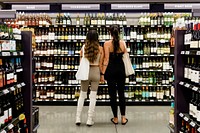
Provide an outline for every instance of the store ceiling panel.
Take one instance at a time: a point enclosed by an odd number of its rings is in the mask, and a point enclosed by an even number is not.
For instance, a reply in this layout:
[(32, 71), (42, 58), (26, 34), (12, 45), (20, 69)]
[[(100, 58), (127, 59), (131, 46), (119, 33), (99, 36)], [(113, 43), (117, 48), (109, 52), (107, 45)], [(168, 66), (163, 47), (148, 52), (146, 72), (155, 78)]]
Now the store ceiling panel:
[[(180, 2), (180, 0), (27, 0), (29, 1), (25, 0), (0, 0), (0, 2), (9, 3), (132, 3), (136, 2), (141, 3), (152, 3), (156, 2), (160, 3), (173, 2)], [(200, 2), (200, 0), (189, 0), (191, 1), (185, 0), (181, 0), (182, 4), (184, 2)]]

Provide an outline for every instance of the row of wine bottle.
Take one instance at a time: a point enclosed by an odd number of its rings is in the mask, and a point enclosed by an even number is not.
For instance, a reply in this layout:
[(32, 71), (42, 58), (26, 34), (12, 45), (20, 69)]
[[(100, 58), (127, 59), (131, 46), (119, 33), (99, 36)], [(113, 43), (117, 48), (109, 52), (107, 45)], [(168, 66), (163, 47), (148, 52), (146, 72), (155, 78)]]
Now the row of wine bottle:
[[(78, 57), (37, 57), (36, 59), (35, 57), (35, 62), (36, 70), (52, 70), (52, 69), (56, 70), (60, 69), (65, 70), (77, 70), (79, 65), (79, 62), (80, 58)], [(131, 60), (133, 64), (133, 68), (136, 69), (147, 69), (164, 70), (172, 70), (172, 64), (170, 64), (169, 59), (168, 57), (162, 57), (152, 58), (146, 57), (144, 58), (131, 58)]]
[[(64, 28), (58, 27), (51, 27), (47, 28), (39, 28), (35, 29), (35, 32), (36, 40), (72, 40), (77, 39), (75, 40), (83, 39), (81, 40), (86, 39), (86, 35), (89, 28), (83, 27), (68, 27)], [(171, 29), (167, 27), (167, 28), (160, 27), (156, 28), (150, 28), (132, 27), (128, 27), (124, 28), (121, 28), (120, 31), (121, 31), (120, 34), (121, 39), (128, 40), (132, 39), (137, 40), (146, 40), (155, 39), (162, 40), (160, 39), (169, 40), (171, 37)], [(99, 35), (99, 40), (106, 40), (111, 39), (110, 33), (108, 28), (102, 27), (98, 28), (98, 27), (94, 29), (96, 29)]]
[[(12, 92), (1, 96), (0, 101), (0, 125), (1, 129), (2, 129), (10, 124), (14, 118), (16, 118), (24, 112), (24, 104), (22, 92), (22, 88), (14, 88), (16, 89)], [(15, 132), (13, 133), (28, 133), (28, 130), (24, 122), (20, 122), (20, 125), (13, 125), (15, 126), (7, 130), (11, 131), (15, 130)], [(20, 126), (20, 130), (19, 128)]]
[[(126, 87), (125, 90), (125, 98), (130, 99), (145, 100), (156, 100), (161, 99), (159, 100), (168, 99), (169, 101), (170, 97), (170, 91), (171, 91), (170, 87), (146, 87), (142, 86), (144, 87)], [(78, 98), (80, 95), (80, 87), (40, 87), (36, 87), (36, 99), (52, 99), (62, 100), (66, 99), (71, 100)], [(97, 95), (97, 99), (100, 100), (107, 100), (109, 99), (108, 88), (103, 87), (99, 87)], [(87, 98), (89, 99), (89, 94)]]
[(194, 127), (190, 125), (189, 120), (187, 123), (183, 118), (181, 124), (181, 128), (179, 132), (180, 133), (199, 133), (199, 131), (197, 131), (197, 127)]
[(200, 81), (200, 60), (196, 57), (187, 57), (185, 62), (184, 73), (184, 78), (185, 78), (189, 81), (194, 83), (195, 84), (199, 85)]
[[(61, 25), (71, 25), (75, 20), (76, 25), (82, 25), (80, 24), (87, 25), (110, 25), (114, 24), (123, 25), (127, 25), (127, 15), (124, 13), (85, 13), (85, 16), (78, 14), (73, 19), (69, 13), (61, 13), (57, 14), (57, 16), (55, 20), (55, 22), (53, 22), (53, 18), (52, 18), (47, 14), (43, 13), (37, 14), (20, 13), (22, 12), (18, 13), (17, 14), (17, 19), (15, 20), (6, 20), (6, 23), (14, 23), (17, 25), (35, 26), (40, 25), (50, 25), (56, 23), (54, 24)], [(138, 24), (143, 25), (172, 25), (174, 22), (176, 17), (177, 18), (183, 17), (179, 14), (171, 13), (172, 12), (167, 12), (165, 13), (141, 13)], [(193, 18), (189, 16), (186, 16), (185, 19), (188, 20), (192, 20)]]
[(17, 82), (17, 73), (15, 72), (19, 72), (16, 70), (20, 68), (21, 70), (21, 59), (19, 58), (12, 58), (10, 59), (3, 59), (5, 60), (0, 59), (0, 91), (2, 88), (9, 87), (7, 86)]

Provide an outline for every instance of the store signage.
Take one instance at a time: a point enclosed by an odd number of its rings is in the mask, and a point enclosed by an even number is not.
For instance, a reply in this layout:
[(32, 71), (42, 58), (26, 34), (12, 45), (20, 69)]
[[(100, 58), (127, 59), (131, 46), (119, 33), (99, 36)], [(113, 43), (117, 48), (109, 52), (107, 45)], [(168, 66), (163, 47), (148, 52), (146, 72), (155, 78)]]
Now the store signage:
[(111, 9), (114, 10), (133, 10), (136, 9), (134, 10), (143, 9), (150, 9), (150, 8), (149, 4), (111, 4)]
[(0, 10), (0, 18), (16, 18), (16, 11), (14, 10)]
[(185, 4), (181, 3), (175, 3), (177, 4), (174, 3), (172, 4), (164, 4), (164, 9), (199, 9), (200, 7), (200, 3), (196, 3), (188, 4), (189, 3)]
[(15, 5), (16, 4), (12, 5), (12, 9), (19, 10), (50, 10), (50, 5), (49, 4), (45, 4), (31, 5), (17, 5), (19, 4)]
[(100, 4), (62, 4), (62, 10), (100, 10)]

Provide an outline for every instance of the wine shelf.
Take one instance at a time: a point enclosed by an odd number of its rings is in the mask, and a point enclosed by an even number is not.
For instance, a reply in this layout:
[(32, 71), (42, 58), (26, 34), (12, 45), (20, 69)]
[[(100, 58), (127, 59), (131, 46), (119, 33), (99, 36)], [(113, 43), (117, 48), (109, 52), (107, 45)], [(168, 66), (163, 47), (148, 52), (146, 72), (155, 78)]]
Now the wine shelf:
[[(39, 28), (37, 27), (42, 28), (46, 28), (53, 27), (51, 28), (64, 27), (74, 27), (78, 28), (81, 27), (85, 28), (84, 27), (88, 28), (99, 27), (97, 28), (105, 27), (109, 28), (111, 26), (109, 25), (66, 25), (60, 24), (62, 25), (45, 25), (31, 26), (32, 25), (28, 26), (23, 26), (24, 28), (27, 27)], [(172, 28), (172, 25), (119, 25), (119, 27), (128, 27), (143, 28), (149, 27), (154, 28), (161, 27), (168, 28)]]
[(173, 70), (168, 70), (158, 69), (160, 70), (152, 69), (147, 69), (137, 70), (137, 69), (134, 71), (139, 72), (173, 72)]
[(57, 70), (53, 69), (55, 70), (35, 70), (35, 72), (72, 72), (72, 71), (76, 72), (78, 70), (72, 70), (68, 69), (62, 70)]
[[(63, 42), (61, 43), (74, 42), (85, 42), (85, 40), (81, 39), (71, 39), (69, 40), (36, 40), (36, 43), (52, 42), (51, 43), (53, 42), (56, 43), (60, 43)], [(153, 42), (162, 43), (166, 43), (170, 41), (168, 40), (163, 40), (165, 39), (160, 40), (156, 40), (156, 37), (155, 39), (147, 40), (137, 40), (131, 39), (125, 40), (123, 41), (130, 42)], [(106, 40), (99, 40), (100, 44), (102, 42), (108, 41)]]
[(58, 57), (74, 57), (72, 56), (77, 57), (81, 57), (79, 55), (67, 54), (55, 54), (51, 55), (34, 55), (34, 57), (48, 57), (52, 56), (53, 58), (53, 56)]
[[(20, 122), (19, 117), (21, 116), (18, 117), (13, 119), (11, 123), (10, 123), (2, 129), (1, 128), (0, 133), (6, 133), (10, 130), (8, 129), (12, 129), (14, 126), (15, 125), (19, 123)], [(23, 113), (21, 114), (19, 115), (26, 115)]]
[[(46, 87), (50, 86), (63, 87), (78, 86), (80, 86), (80, 84), (69, 84), (71, 85), (67, 84), (34, 84), (37, 88), (37, 86)], [(132, 84), (127, 84), (124, 86), (129, 86), (132, 87), (130, 86), (136, 87), (145, 86), (160, 87), (162, 86), (169, 87), (172, 85), (157, 85), (145, 84), (139, 85), (141, 84), (134, 84), (136, 85)], [(108, 85), (98, 85), (101, 87), (105, 86), (105, 87)]]
[(198, 131), (200, 131), (199, 128), (200, 130), (200, 125), (195, 122), (197, 121), (194, 121), (194, 120), (190, 118), (189, 114), (185, 113), (181, 113), (180, 111), (179, 115), (184, 121), (188, 122), (190, 126), (195, 127), (197, 127)]
[(200, 93), (200, 88), (194, 85), (181, 81), (180, 80), (179, 85), (181, 85), (187, 88), (197, 92)]
[(24, 82), (20, 83), (19, 83), (11, 87), (4, 89), (0, 92), (0, 96), (7, 94), (13, 91), (17, 88), (20, 88), (26, 85), (25, 84)]
[(158, 54), (160, 55), (130, 55), (130, 57), (174, 57), (174, 55), (172, 54), (162, 54), (164, 55)]
[(198, 55), (199, 56), (200, 55), (200, 51), (196, 50), (192, 50), (188, 51), (181, 51), (181, 55)]
[(24, 54), (24, 52), (22, 51), (18, 51), (20, 52), (0, 52), (0, 56), (3, 57), (16, 56), (23, 56)]

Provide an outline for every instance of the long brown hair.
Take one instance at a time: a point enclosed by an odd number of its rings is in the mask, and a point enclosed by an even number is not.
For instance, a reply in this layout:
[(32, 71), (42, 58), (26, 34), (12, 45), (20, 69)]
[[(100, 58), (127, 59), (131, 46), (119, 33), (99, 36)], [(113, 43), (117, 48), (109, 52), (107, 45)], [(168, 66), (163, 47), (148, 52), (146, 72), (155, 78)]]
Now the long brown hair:
[(120, 41), (119, 33), (119, 29), (117, 25), (113, 25), (110, 27), (110, 31), (112, 38), (113, 36), (112, 44), (113, 42), (114, 53), (118, 53), (116, 52), (120, 50), (120, 45), (119, 41)]
[(89, 60), (89, 62), (93, 63), (97, 58), (97, 56), (99, 52), (99, 45), (98, 34), (96, 30), (92, 29), (91, 30), (90, 29), (88, 33), (87, 33), (85, 45), (85, 54), (84, 52), (85, 57)]

